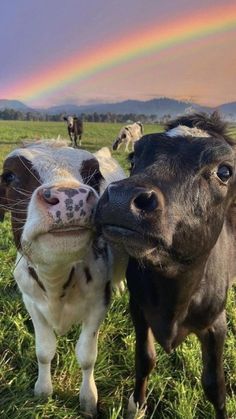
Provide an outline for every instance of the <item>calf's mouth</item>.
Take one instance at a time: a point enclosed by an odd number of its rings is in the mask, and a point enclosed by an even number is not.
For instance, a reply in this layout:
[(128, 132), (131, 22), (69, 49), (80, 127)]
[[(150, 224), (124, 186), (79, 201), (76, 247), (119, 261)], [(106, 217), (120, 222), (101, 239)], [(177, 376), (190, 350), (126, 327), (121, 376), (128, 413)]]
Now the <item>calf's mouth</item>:
[(109, 241), (120, 246), (124, 247), (127, 252), (130, 256), (141, 257), (159, 248), (160, 252), (165, 253), (168, 251), (167, 246), (164, 241), (161, 237), (155, 238), (150, 235), (151, 234), (146, 234), (131, 227), (124, 226), (120, 225), (110, 224), (104, 224), (102, 227), (102, 231), (105, 238)]
[(155, 264), (159, 264), (163, 270), (176, 264), (187, 265), (191, 264), (193, 261), (190, 254), (181, 252), (181, 249), (177, 249), (173, 247), (173, 244), (168, 244), (164, 237), (160, 234), (155, 235), (155, 236), (150, 233), (148, 234), (144, 231), (139, 231), (131, 227), (112, 224), (103, 224), (102, 229), (103, 235), (108, 241), (124, 248), (127, 253), (132, 257), (139, 259), (150, 259), (151, 262), (153, 256), (155, 260)]
[(79, 234), (79, 235), (83, 233), (92, 233), (93, 231), (92, 227), (88, 226), (72, 225), (68, 225), (70, 226), (53, 227), (49, 229), (47, 233), (49, 233), (55, 235), (64, 235), (69, 234), (67, 235), (74, 234)]

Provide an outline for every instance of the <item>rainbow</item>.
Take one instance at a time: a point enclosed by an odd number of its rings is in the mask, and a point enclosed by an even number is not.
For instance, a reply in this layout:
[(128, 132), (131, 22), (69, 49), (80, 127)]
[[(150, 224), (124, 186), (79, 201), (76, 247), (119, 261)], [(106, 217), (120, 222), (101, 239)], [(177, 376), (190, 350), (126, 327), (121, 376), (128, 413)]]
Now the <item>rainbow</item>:
[(101, 45), (95, 45), (93, 49), (88, 52), (81, 51), (65, 61), (54, 64), (23, 80), (8, 88), (1, 89), (1, 96), (9, 98), (19, 98), (29, 101), (48, 96), (55, 91), (62, 89), (74, 82), (78, 83), (90, 78), (93, 78), (105, 71), (114, 69), (119, 65), (131, 62), (136, 59), (144, 58), (153, 54), (157, 55), (163, 51), (176, 49), (180, 45), (202, 40), (212, 39), (215, 35), (226, 33), (236, 29), (236, 2), (222, 5), (219, 7), (209, 8), (171, 21), (142, 28)]

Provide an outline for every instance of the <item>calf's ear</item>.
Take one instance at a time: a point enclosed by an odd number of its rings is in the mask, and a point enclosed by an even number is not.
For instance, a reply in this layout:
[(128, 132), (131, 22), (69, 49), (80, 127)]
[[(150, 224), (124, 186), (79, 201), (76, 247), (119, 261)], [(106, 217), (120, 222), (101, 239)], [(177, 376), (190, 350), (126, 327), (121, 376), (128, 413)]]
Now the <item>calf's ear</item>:
[(100, 170), (100, 167), (97, 159), (93, 158), (92, 159), (86, 160), (82, 163), (80, 171), (84, 183), (92, 187), (96, 190), (96, 192), (100, 193), (100, 186), (102, 181), (104, 181), (104, 178)]
[(6, 190), (5, 186), (0, 183), (0, 221), (1, 223), (4, 219), (4, 217), (6, 209), (6, 202), (7, 204), (6, 195)]
[(67, 117), (63, 117), (63, 120), (67, 121)]

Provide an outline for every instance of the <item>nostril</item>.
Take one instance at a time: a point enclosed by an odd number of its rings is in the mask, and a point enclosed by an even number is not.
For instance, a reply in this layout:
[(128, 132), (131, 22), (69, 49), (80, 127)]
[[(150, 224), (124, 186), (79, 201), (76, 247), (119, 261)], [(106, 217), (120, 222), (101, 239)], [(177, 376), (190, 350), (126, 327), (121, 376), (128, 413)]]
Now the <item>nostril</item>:
[(42, 196), (45, 202), (51, 205), (55, 205), (59, 203), (59, 199), (56, 197), (52, 195), (51, 189), (47, 188), (48, 189), (43, 189), (41, 192), (41, 196)]
[(158, 202), (156, 194), (152, 191), (147, 191), (149, 192), (143, 192), (138, 195), (138, 197), (137, 195), (133, 201), (134, 206), (139, 210), (150, 212), (154, 210), (155, 210), (158, 205)]
[(95, 194), (92, 190), (90, 190), (86, 198), (86, 202), (91, 204), (95, 202), (96, 200), (97, 202), (97, 198)]

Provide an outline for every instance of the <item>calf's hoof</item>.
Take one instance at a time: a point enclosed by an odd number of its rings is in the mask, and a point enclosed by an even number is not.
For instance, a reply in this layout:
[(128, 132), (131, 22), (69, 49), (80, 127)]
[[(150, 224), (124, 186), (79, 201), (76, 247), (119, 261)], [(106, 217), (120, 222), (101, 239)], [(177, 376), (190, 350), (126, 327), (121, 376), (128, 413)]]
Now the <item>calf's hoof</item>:
[(84, 418), (88, 418), (88, 419), (92, 418), (96, 418), (97, 416), (97, 402), (96, 404), (92, 404), (88, 402), (88, 401), (84, 399), (80, 399), (80, 408), (81, 414), (82, 414)]
[(134, 399), (132, 394), (129, 399), (127, 412), (126, 419), (142, 419), (145, 417), (146, 407), (143, 407), (139, 408), (138, 403), (137, 405), (134, 401)]
[(43, 383), (38, 380), (37, 380), (35, 384), (34, 391), (34, 395), (38, 397), (47, 397), (51, 396), (53, 392), (53, 388), (51, 383)]
[[(215, 418), (218, 419), (228, 419), (228, 417), (225, 406), (223, 408), (216, 411)], [(230, 417), (229, 419), (231, 419)]]
[(93, 383), (90, 388), (85, 387), (81, 386), (80, 397), (80, 409), (83, 414), (85, 418), (92, 418), (96, 417), (97, 413), (97, 399), (98, 401), (97, 389), (95, 383)]

